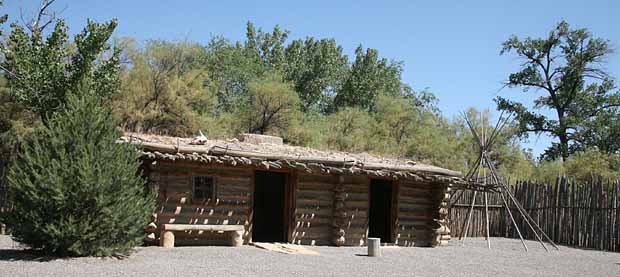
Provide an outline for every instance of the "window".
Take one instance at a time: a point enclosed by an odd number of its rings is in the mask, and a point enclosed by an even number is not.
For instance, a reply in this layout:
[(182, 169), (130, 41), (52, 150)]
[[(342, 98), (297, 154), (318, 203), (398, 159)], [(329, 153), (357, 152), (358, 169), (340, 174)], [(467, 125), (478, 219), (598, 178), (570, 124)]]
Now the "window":
[(215, 182), (213, 177), (209, 176), (194, 176), (193, 179), (193, 196), (192, 194), (193, 201), (199, 202), (204, 201), (208, 199), (215, 199)]

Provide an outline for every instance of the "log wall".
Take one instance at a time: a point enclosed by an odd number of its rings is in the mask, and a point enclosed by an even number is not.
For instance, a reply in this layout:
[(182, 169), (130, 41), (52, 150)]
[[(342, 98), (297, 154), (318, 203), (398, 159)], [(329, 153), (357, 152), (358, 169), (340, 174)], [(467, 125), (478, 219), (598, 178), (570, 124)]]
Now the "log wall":
[[(149, 168), (149, 179), (151, 184), (158, 192), (158, 205), (154, 220), (156, 227), (151, 233), (158, 236), (162, 224), (221, 224), (244, 225), (246, 229), (243, 236), (245, 244), (251, 241), (252, 219), (253, 169), (249, 167), (217, 167), (188, 162), (160, 162)], [(296, 244), (313, 245), (362, 246), (366, 245), (368, 233), (369, 195), (370, 177), (363, 175), (313, 175), (299, 172), (290, 175), (295, 198), (292, 204), (292, 220), (289, 241)], [(395, 245), (404, 246), (433, 246), (445, 244), (449, 238), (449, 231), (444, 222), (446, 186), (408, 180), (398, 180), (394, 182), (393, 212)], [(177, 232), (176, 237), (177, 244), (182, 245), (200, 244), (205, 245), (226, 245), (230, 241), (227, 235), (213, 232)], [(192, 180), (193, 176), (214, 176), (216, 185), (216, 198), (199, 203), (192, 202)]]
[(432, 204), (430, 200), (431, 194), (430, 188), (423, 184), (407, 181), (401, 181), (399, 185), (398, 210), (397, 218), (395, 223), (396, 227), (395, 233), (395, 244), (402, 246), (412, 246), (416, 244), (416, 240), (419, 240), (421, 235), (425, 235), (428, 230), (428, 220), (430, 220)]
[(343, 206), (344, 216), (340, 217), (343, 223), (340, 229), (343, 230), (345, 239), (343, 245), (350, 246), (360, 246), (366, 244), (368, 233), (369, 195), (369, 189), (370, 179), (366, 176), (342, 176), (340, 187), (344, 190), (343, 199)]
[[(247, 228), (243, 236), (244, 242), (248, 242), (251, 237), (251, 229), (250, 220), (253, 170), (243, 168), (217, 168), (197, 166), (190, 163), (176, 164), (161, 162), (150, 174), (150, 180), (158, 191), (156, 216), (156, 222), (158, 229), (155, 233), (159, 233), (162, 224), (174, 223), (179, 224), (243, 225)], [(189, 245), (194, 244), (225, 245), (229, 243), (228, 234), (213, 232), (177, 232), (175, 235), (176, 243), (180, 245)], [(210, 199), (197, 203), (192, 201), (192, 180), (193, 176), (214, 176), (216, 185), (216, 199)]]
[(398, 191), (398, 214), (396, 219), (395, 244), (402, 246), (431, 246), (446, 245), (448, 240), (450, 239), (449, 230), (446, 226), (445, 218), (447, 215), (447, 194), (447, 185), (424, 183), (412, 181), (400, 181)]
[(334, 188), (337, 182), (338, 177), (334, 175), (315, 175), (299, 174), (297, 183), (293, 230), (292, 231), (292, 243), (308, 245), (332, 245), (332, 229)]

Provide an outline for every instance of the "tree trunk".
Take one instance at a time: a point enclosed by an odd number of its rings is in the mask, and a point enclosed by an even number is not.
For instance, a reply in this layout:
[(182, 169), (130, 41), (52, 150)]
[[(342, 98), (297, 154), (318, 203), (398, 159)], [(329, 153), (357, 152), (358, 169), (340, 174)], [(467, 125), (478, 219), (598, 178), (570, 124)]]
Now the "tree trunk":
[(562, 158), (563, 163), (564, 162), (568, 159), (569, 155), (568, 144), (568, 139), (567, 128), (564, 117), (563, 112), (558, 112), (559, 118), (559, 128), (558, 137), (560, 141), (560, 154)]

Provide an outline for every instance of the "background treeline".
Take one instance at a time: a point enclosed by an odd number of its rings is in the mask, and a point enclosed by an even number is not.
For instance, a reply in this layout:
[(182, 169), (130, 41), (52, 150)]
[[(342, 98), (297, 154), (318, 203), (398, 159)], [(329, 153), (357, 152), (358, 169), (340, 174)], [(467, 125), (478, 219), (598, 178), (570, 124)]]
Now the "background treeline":
[[(404, 63), (381, 57), (378, 50), (358, 46), (350, 58), (334, 39), (312, 38), (290, 40), (288, 31), (277, 26), (270, 31), (264, 31), (248, 22), (244, 41), (232, 41), (222, 37), (214, 37), (205, 45), (188, 41), (165, 41), (161, 40), (139, 41), (129, 38), (114, 39), (112, 47), (102, 52), (99, 62), (119, 62), (118, 70), (106, 70), (118, 75), (97, 77), (110, 79), (108, 91), (117, 91), (108, 103), (120, 121), (122, 130), (176, 136), (195, 136), (201, 129), (209, 138), (231, 138), (240, 133), (249, 132), (281, 136), (288, 143), (316, 148), (369, 153), (415, 160), (463, 171), (467, 170), (478, 154), (476, 144), (461, 117), (447, 118), (437, 107), (438, 100), (429, 90), (415, 91), (401, 79)], [(620, 178), (620, 159), (617, 152), (584, 147), (563, 162), (557, 159), (539, 160), (519, 145), (522, 117), (503, 133), (493, 154), (501, 169), (508, 177), (552, 181), (561, 173), (589, 180), (593, 174), (607, 178)], [(7, 83), (8, 76), (5, 72), (0, 91), (0, 139), (1, 163), (5, 164), (18, 152), (19, 144), (28, 138), (36, 126), (45, 123), (45, 113), (54, 110), (54, 106), (31, 109), (36, 103), (26, 105), (13, 90), (20, 89)], [(466, 110), (481, 125), (491, 128), (494, 123), (490, 111)], [(80, 49), (79, 42), (68, 40), (63, 45), (63, 55), (71, 55)], [(60, 72), (53, 68), (40, 71)], [(61, 83), (70, 84), (71, 78)], [(12, 38), (2, 43), (10, 44)]]

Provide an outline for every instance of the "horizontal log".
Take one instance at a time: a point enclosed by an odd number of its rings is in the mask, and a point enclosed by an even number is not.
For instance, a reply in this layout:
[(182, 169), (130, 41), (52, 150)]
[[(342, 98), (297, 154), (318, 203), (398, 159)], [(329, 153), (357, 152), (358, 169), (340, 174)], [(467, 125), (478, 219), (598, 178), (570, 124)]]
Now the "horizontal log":
[(398, 242), (411, 241), (415, 241), (416, 239), (416, 237), (415, 236), (407, 237), (398, 237), (398, 235), (396, 240), (400, 241)]
[(297, 192), (297, 197), (298, 199), (317, 200), (326, 200), (333, 201), (333, 192), (328, 190), (320, 191), (309, 191), (301, 190)]
[(428, 226), (426, 222), (422, 221), (399, 221), (398, 224), (398, 229), (408, 229), (406, 228), (422, 229), (420, 228), (428, 229)]
[(300, 199), (296, 199), (296, 203), (298, 208), (305, 208), (312, 209), (317, 208), (315, 209), (322, 208), (329, 208), (333, 206), (333, 200), (331, 199), (320, 199), (322, 200), (306, 199), (302, 198)]
[(400, 219), (404, 217), (431, 217), (429, 211), (424, 211), (416, 210), (414, 211), (400, 211), (398, 214), (398, 218)]
[(239, 209), (249, 209), (249, 201), (237, 200), (229, 200), (219, 199), (213, 202), (197, 203), (180, 203), (164, 202), (160, 202), (158, 210), (164, 209), (168, 210), (171, 209), (175, 209), (179, 206), (185, 209), (192, 209), (196, 210), (201, 209), (230, 209), (234, 210)]
[(212, 175), (221, 177), (236, 178), (246, 178), (250, 179), (253, 175), (253, 169), (249, 168), (219, 165), (210, 165), (202, 163), (188, 162), (182, 162), (176, 161), (174, 162), (160, 161), (155, 171), (164, 176), (169, 174), (172, 175), (182, 172), (203, 175)]
[(311, 238), (321, 238), (328, 239), (333, 236), (332, 235), (332, 229), (328, 227), (319, 227), (315, 228), (298, 228), (294, 231), (292, 233), (293, 237), (300, 238), (300, 237)]
[(311, 210), (307, 209), (301, 209), (295, 212), (296, 217), (308, 219), (308, 218), (321, 217), (332, 217), (332, 210), (328, 209)]
[(436, 186), (438, 185), (427, 182), (422, 182), (405, 180), (401, 180), (399, 184), (401, 189), (421, 189), (430, 190), (436, 188)]
[(333, 217), (330, 215), (318, 215), (300, 214), (296, 214), (294, 220), (297, 222), (301, 222), (305, 223), (310, 222), (317, 222), (315, 223), (321, 222), (326, 223), (330, 223), (333, 221)]
[(413, 190), (400, 190), (399, 193), (400, 199), (408, 197), (413, 198), (430, 198), (432, 197), (432, 193), (429, 191), (425, 191), (419, 190), (421, 191)]
[(161, 217), (157, 222), (158, 225), (163, 224), (228, 224), (243, 225), (249, 223), (249, 219), (245, 216), (241, 217), (235, 217), (213, 216), (202, 217), (182, 216), (175, 216), (173, 217)]
[(340, 183), (347, 184), (358, 184), (359, 186), (363, 186), (368, 187), (370, 180), (367, 176), (359, 175), (342, 175), (342, 182)]
[(345, 206), (346, 208), (357, 209), (368, 209), (369, 203), (369, 201), (367, 200), (345, 200)]
[(368, 215), (368, 211), (364, 209), (350, 209), (346, 208), (342, 210), (342, 211), (346, 213), (346, 216), (344, 217), (351, 217), (366, 218)]
[(345, 192), (350, 193), (367, 194), (369, 193), (369, 189), (368, 184), (361, 184), (357, 185), (343, 185), (342, 187), (344, 191)]
[(306, 191), (312, 192), (315, 191), (333, 191), (335, 185), (331, 184), (308, 183), (298, 183), (297, 188), (297, 192)]
[(420, 197), (401, 197), (399, 200), (399, 204), (419, 204), (432, 205), (436, 205), (436, 202), (428, 198)]
[(344, 192), (345, 200), (346, 201), (365, 201), (367, 202), (369, 198), (369, 194), (367, 193), (358, 193)]
[(158, 216), (167, 216), (184, 215), (191, 216), (189, 215), (202, 216), (218, 215), (229, 216), (233, 216), (242, 215), (246, 216), (250, 213), (248, 209), (240, 208), (231, 209), (217, 208), (186, 208), (182, 206), (166, 206), (158, 210)]
[(405, 165), (393, 165), (382, 163), (364, 163), (364, 169), (373, 170), (377, 170), (384, 169), (398, 171), (423, 172), (433, 173), (442, 175), (458, 177), (462, 177), (462, 173), (460, 172), (428, 165), (423, 164)]
[(234, 192), (221, 191), (223, 192), (218, 191), (217, 193), (217, 197), (221, 199), (232, 200), (236, 200), (249, 201), (250, 199), (251, 194), (248, 192), (238, 193), (240, 192), (232, 193)]
[(242, 189), (227, 187), (222, 187), (218, 186), (217, 189), (217, 197), (222, 198), (227, 197), (225, 198), (230, 198), (230, 196), (241, 195), (245, 197), (247, 196), (251, 196), (251, 191), (247, 188), (240, 188)]
[(202, 225), (198, 224), (196, 225), (188, 224), (163, 224), (163, 230), (174, 231), (198, 230), (203, 231), (244, 231), (245, 227), (242, 225)]
[(331, 224), (333, 221), (334, 220), (330, 217), (320, 217), (308, 218), (304, 218), (296, 217), (295, 219), (295, 223), (296, 225), (300, 225), (305, 224), (305, 225), (310, 224)]
[(414, 216), (400, 216), (399, 219), (399, 223), (403, 223), (407, 222), (407, 223), (419, 221), (422, 222), (428, 222), (428, 221), (433, 219), (433, 217), (428, 215), (418, 215)]
[(333, 227), (331, 222), (316, 222), (312, 221), (304, 222), (298, 221), (300, 222), (296, 222), (295, 226), (293, 227), (294, 231), (300, 231), (319, 228), (324, 228), (330, 232), (333, 228)]
[(414, 241), (398, 241), (396, 244), (400, 247), (411, 247), (415, 246), (414, 243)]
[(311, 184), (317, 183), (320, 184), (328, 184), (332, 185), (338, 183), (338, 179), (337, 176), (331, 175), (325, 175), (305, 174), (299, 174), (298, 177), (298, 181), (300, 185)]

